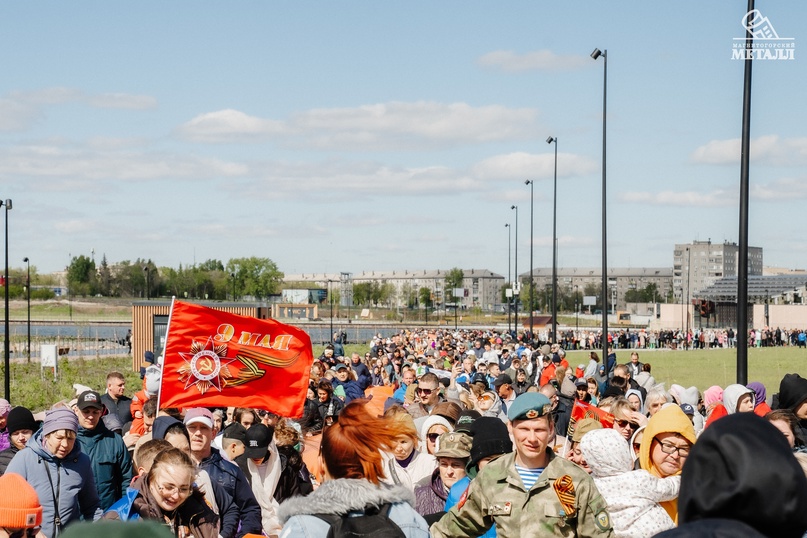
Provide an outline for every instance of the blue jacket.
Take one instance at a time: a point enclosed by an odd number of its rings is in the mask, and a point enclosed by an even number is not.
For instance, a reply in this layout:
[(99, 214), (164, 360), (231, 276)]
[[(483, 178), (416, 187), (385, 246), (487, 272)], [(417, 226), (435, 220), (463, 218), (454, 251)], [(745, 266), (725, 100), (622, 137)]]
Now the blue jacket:
[(333, 387), (342, 386), (345, 393), (345, 405), (355, 399), (359, 399), (364, 397), (364, 392), (357, 381), (348, 380), (347, 382), (342, 382), (335, 378), (331, 380)]
[(92, 520), (100, 518), (102, 513), (89, 459), (87, 455), (82, 453), (80, 445), (76, 442), (71, 452), (63, 459), (58, 459), (42, 445), (41, 428), (28, 442), (25, 448), (17, 453), (9, 464), (6, 472), (19, 474), (35, 489), (43, 509), (42, 526), (42, 533), (49, 538), (57, 536), (55, 526), (56, 506), (54, 502), (54, 489), (58, 488), (59, 517), (63, 526), (79, 520)]
[(352, 359), (351, 360), (350, 365), (352, 369), (356, 375), (358, 384), (362, 390), (366, 390), (372, 383), (372, 376), (367, 366), (363, 363), (353, 364)]
[[(220, 530), (218, 533), (222, 538), (234, 538), (237, 532), (239, 521), (237, 508), (228, 493), (221, 488), (218, 484), (211, 482), (218, 511)], [(133, 503), (140, 491), (131, 484), (126, 490), (123, 497), (114, 503), (104, 514), (104, 519), (111, 519), (106, 515), (112, 512), (116, 512), (119, 520), (126, 521), (133, 521), (140, 519), (140, 515), (132, 510)]]
[[(450, 489), (445, 505), (445, 511), (447, 512), (454, 506), (458, 504), (461, 498), (470, 485), (471, 479), (467, 476), (466, 476), (454, 484)], [(480, 536), (480, 538), (497, 538), (496, 526), (494, 523), (489, 530)]]
[(220, 486), (228, 493), (238, 508), (241, 525), (237, 536), (241, 537), (246, 533), (262, 534), (261, 508), (254, 496), (251, 486), (241, 470), (236, 464), (223, 459), (217, 449), (211, 447), (211, 454), (200, 462), (200, 468), (206, 471), (210, 477), (212, 484)]
[(100, 420), (95, 429), (91, 430), (79, 428), (77, 439), (81, 446), (81, 451), (90, 458), (101, 508), (105, 510), (122, 497), (125, 489), (133, 479), (133, 466), (129, 452), (122, 438), (108, 429)]

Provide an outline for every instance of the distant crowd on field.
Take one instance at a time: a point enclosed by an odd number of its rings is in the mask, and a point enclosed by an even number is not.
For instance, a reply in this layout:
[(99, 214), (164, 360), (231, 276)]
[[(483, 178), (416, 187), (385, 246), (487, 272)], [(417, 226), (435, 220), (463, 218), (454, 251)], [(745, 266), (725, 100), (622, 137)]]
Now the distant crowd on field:
[[(618, 349), (708, 349), (735, 348), (737, 344), (737, 334), (734, 329), (730, 328), (697, 328), (668, 330), (627, 329), (609, 330), (608, 343)], [(750, 329), (748, 333), (748, 346), (753, 347), (778, 347), (789, 346), (803, 348), (807, 347), (807, 332), (803, 329), (783, 329), (779, 327), (764, 327), (760, 329)], [(602, 349), (601, 331), (588, 329), (569, 329), (558, 330), (558, 342), (564, 350), (581, 350)], [(549, 340), (549, 332), (543, 331), (538, 336), (544, 340)]]
[(641, 347), (622, 349), (618, 332), (603, 361), (594, 347), (584, 363), (571, 365), (562, 345), (492, 330), (415, 329), (373, 338), (362, 352), (347, 353), (339, 333), (311, 365), (308, 389), (301, 417), (280, 417), (267, 410), (243, 407), (158, 409), (163, 362), (149, 351), (144, 358), (141, 386), (131, 393), (122, 374), (110, 371), (105, 388), (76, 385), (76, 398), (39, 413), (0, 399), (0, 538), (85, 536), (102, 527), (105, 538), (137, 525), (141, 536), (216, 538), (373, 535), (418, 537), (537, 536), (804, 536), (807, 522), (807, 378), (788, 373), (771, 393), (759, 382), (700, 388), (657, 383), (649, 363), (640, 361)]

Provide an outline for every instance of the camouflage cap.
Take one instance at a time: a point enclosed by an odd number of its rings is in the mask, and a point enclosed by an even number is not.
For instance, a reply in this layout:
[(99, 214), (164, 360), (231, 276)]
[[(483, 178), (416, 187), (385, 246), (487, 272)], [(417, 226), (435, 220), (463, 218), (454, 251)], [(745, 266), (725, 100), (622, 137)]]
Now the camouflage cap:
[(472, 446), (473, 440), (471, 436), (467, 434), (458, 432), (448, 432), (443, 434), (438, 438), (437, 449), (434, 455), (436, 458), (443, 457), (460, 458), (458, 459), (470, 458), (470, 451)]

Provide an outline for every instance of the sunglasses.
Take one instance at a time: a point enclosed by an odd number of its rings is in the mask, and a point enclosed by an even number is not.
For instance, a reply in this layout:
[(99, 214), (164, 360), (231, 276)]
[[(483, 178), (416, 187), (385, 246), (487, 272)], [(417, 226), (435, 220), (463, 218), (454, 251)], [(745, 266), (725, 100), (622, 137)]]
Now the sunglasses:
[(620, 420), (616, 419), (615, 422), (620, 428), (624, 428), (629, 427), (634, 430), (638, 428), (638, 424), (633, 423), (627, 420)]
[(441, 434), (435, 433), (429, 433), (427, 436), (428, 440), (432, 442), (436, 442), (440, 435)]
[(427, 396), (431, 394), (435, 391), (435, 389), (431, 389), (417, 388), (416, 391), (419, 394), (425, 395)]

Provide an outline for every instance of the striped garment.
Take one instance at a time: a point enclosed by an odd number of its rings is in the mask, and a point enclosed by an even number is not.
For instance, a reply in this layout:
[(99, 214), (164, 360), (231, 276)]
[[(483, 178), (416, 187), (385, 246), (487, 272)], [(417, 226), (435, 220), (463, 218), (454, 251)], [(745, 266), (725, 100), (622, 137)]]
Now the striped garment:
[(529, 469), (516, 464), (515, 466), (525, 488), (525, 490), (529, 491), (535, 483), (540, 475), (544, 470), (544, 468)]

